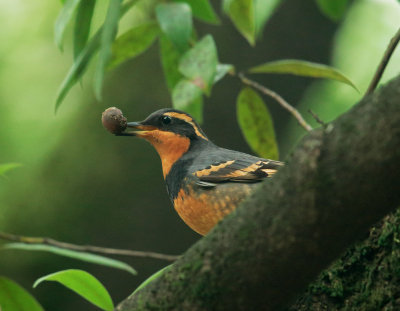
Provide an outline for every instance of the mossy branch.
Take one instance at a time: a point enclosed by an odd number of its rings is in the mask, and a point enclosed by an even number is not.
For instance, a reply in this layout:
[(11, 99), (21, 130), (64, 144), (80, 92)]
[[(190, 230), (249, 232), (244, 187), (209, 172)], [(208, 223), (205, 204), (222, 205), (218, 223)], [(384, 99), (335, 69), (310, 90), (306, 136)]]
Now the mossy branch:
[(398, 206), (400, 202), (399, 180), (400, 170), (400, 76), (377, 91), (366, 97), (349, 111), (324, 128), (313, 131), (304, 138), (282, 169), (272, 179), (262, 183), (257, 191), (232, 214), (227, 217), (211, 232), (192, 247), (165, 273), (134, 295), (128, 298), (116, 308), (121, 311), (141, 310), (278, 310), (291, 303), (320, 272), (363, 234), (367, 232), (369, 227)]

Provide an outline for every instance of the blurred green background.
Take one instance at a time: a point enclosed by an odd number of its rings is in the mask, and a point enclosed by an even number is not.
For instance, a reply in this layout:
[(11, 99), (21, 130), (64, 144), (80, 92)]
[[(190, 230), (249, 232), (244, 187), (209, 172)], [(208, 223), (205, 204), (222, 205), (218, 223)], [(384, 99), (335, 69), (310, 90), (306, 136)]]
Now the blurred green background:
[[(92, 92), (91, 72), (70, 93), (55, 116), (54, 103), (56, 92), (72, 61), (71, 47), (67, 38), (64, 53), (60, 53), (53, 42), (53, 24), (61, 7), (60, 1), (0, 1), (0, 163), (17, 162), (23, 166), (7, 174), (8, 178), (0, 178), (0, 230), (22, 235), (45, 236), (73, 243), (180, 254), (201, 237), (183, 223), (173, 209), (166, 192), (158, 156), (149, 144), (144, 141), (126, 137), (114, 137), (103, 129), (100, 120), (102, 111), (111, 105), (121, 109), (130, 121), (141, 120), (155, 110), (171, 105), (160, 62), (158, 42), (141, 56), (125, 63), (107, 75), (104, 87), (104, 97), (101, 103), (95, 101)], [(326, 121), (331, 120), (346, 110), (359, 99), (365, 90), (390, 39), (400, 25), (400, 6), (396, 0), (364, 0), (354, 1), (343, 19), (336, 23), (323, 16), (312, 1), (287, 0), (276, 12), (267, 24), (261, 39), (253, 49), (234, 28), (230, 21), (220, 14), (220, 1), (213, 1), (214, 6), (222, 19), (222, 26), (213, 26), (196, 23), (200, 37), (208, 33), (213, 34), (217, 44), (220, 62), (234, 64), (239, 71), (270, 60), (289, 58), (301, 59), (334, 65), (351, 78), (361, 90), (361, 95), (345, 84), (281, 75), (257, 75), (254, 79), (276, 91), (291, 103), (299, 106), (309, 121), (313, 122), (306, 111), (310, 108)], [(144, 279), (168, 263), (155, 260), (117, 257), (126, 261), (140, 272), (136, 278), (125, 272), (43, 253), (2, 250), (0, 254), (0, 274), (12, 278), (35, 295), (46, 310), (97, 310), (82, 299), (61, 286), (46, 283), (33, 290), (32, 283), (43, 275), (70, 268), (84, 269), (96, 276), (109, 290), (114, 301), (118, 302), (130, 294)], [(251, 153), (240, 132), (235, 116), (236, 98), (242, 85), (236, 78), (226, 77), (214, 87), (211, 97), (205, 100), (203, 129), (216, 144), (229, 148)], [(272, 114), (283, 161), (304, 132), (283, 109), (270, 99), (264, 98)], [(384, 77), (384, 81), (399, 73), (400, 54), (397, 50)], [(133, 24), (141, 12), (125, 16), (122, 24)]]

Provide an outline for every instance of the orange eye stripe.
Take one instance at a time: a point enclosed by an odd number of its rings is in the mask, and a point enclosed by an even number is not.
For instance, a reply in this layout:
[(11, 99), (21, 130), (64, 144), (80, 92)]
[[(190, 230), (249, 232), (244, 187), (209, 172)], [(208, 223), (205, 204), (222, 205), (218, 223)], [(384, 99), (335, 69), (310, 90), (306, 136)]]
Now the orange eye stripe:
[(187, 115), (185, 114), (174, 112), (168, 112), (164, 114), (164, 115), (180, 119), (188, 123), (194, 128), (196, 135), (206, 140), (208, 140), (200, 131), (199, 129), (193, 121), (193, 119)]

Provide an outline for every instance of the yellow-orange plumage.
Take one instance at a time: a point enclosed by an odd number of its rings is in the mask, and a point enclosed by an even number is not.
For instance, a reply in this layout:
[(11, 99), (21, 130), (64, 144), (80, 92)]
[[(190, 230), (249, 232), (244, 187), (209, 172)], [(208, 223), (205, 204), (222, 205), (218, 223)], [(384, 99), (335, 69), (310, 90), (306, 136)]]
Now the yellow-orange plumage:
[(173, 201), (176, 211), (186, 224), (195, 231), (202, 235), (206, 234), (221, 220), (235, 209), (243, 199), (249, 195), (252, 189), (249, 185), (236, 184), (227, 186), (226, 184), (214, 190), (207, 189), (201, 190), (194, 190), (192, 186), (180, 190), (177, 197)]

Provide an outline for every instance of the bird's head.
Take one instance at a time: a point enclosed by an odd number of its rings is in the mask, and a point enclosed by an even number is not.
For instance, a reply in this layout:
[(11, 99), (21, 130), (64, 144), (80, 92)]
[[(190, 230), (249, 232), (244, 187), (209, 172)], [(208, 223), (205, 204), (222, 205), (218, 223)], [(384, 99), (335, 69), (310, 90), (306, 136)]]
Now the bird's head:
[(185, 138), (191, 141), (202, 139), (203, 140), (208, 140), (208, 139), (195, 120), (188, 114), (182, 111), (167, 108), (156, 111), (149, 115), (145, 120), (138, 122), (128, 122), (126, 126), (134, 131), (128, 131), (125, 133), (143, 138), (151, 142), (155, 140), (174, 139)]
[(127, 131), (123, 134), (143, 138), (150, 142), (158, 152), (162, 161), (164, 177), (167, 175), (172, 166), (183, 154), (187, 152), (192, 144), (201, 141), (208, 141), (208, 139), (195, 120), (188, 113), (173, 109), (161, 109), (150, 114), (145, 120), (138, 122), (127, 122)]

